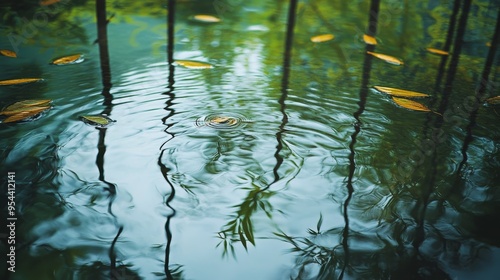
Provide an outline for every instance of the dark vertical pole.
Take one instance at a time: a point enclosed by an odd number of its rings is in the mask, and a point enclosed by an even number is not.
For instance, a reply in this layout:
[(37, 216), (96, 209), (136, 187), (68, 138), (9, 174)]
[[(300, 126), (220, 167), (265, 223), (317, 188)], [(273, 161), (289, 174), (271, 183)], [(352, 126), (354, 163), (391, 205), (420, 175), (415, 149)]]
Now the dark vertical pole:
[(377, 1), (371, 1), (369, 18), (368, 33), (369, 36), (375, 37), (377, 33), (378, 19), (380, 0), (375, 0)]
[[(456, 0), (454, 1), (453, 10), (450, 19), (445, 44), (443, 47), (443, 51), (449, 52), (451, 45), (455, 28), (457, 15), (460, 9), (460, 5), (462, 0)], [(440, 65), (438, 69), (438, 75), (436, 79), (436, 82), (435, 89), (438, 90), (439, 85), (441, 82), (443, 76), (444, 70), (448, 57), (449, 56), (442, 56)]]
[[(355, 155), (355, 145), (357, 141), (357, 136), (361, 130), (361, 123), (360, 116), (364, 111), (368, 93), (368, 86), (370, 78), (371, 65), (372, 57), (366, 53), (366, 51), (374, 51), (375, 46), (367, 44), (366, 47), (365, 56), (363, 64), (363, 70), (357, 111), (353, 113), (353, 117), (355, 118), (354, 131), (351, 137), (351, 142), (349, 146), (350, 153), (348, 158), (349, 160), (349, 173), (346, 186), (347, 190), (347, 196), (343, 205), (343, 213), (345, 226), (342, 235), (342, 245), (344, 253), (344, 263), (338, 279), (343, 279), (346, 269), (349, 265), (350, 260), (349, 239), (350, 225), (348, 212), (350, 201), (354, 192), (353, 181), (356, 168)], [(370, 5), (368, 29), (367, 33), (370, 36), (376, 36), (377, 32), (379, 8), (380, 4), (380, 0), (372, 0)]]
[[(102, 114), (111, 115), (113, 97), (110, 93), (111, 85), (111, 73), (109, 57), (107, 33), (107, 23), (106, 0), (96, 0), (96, 4), (97, 30), (100, 61), (101, 75), (103, 87), (102, 94), (104, 96), (104, 100), (103, 104), (106, 106), (102, 113)], [(116, 196), (116, 185), (105, 180), (104, 169), (104, 156), (106, 152), (106, 148), (105, 139), (107, 128), (99, 128), (98, 152), (96, 162), (99, 172), (99, 180), (107, 185), (107, 191), (110, 193), (108, 207), (108, 211), (113, 217), (112, 206), (113, 202)], [(119, 274), (116, 267), (116, 260), (115, 245), (119, 236), (123, 230), (123, 226), (120, 226), (116, 235), (109, 249), (110, 267), (110, 278), (114, 280), (119, 278)]]
[(96, 0), (97, 29), (100, 60), (102, 79), (102, 83), (105, 89), (111, 88), (111, 75), (109, 58), (108, 47), (107, 33), (106, 2), (105, 0)]
[(452, 57), (450, 63), (449, 70), (445, 84), (443, 96), (439, 107), (437, 112), (440, 113), (442, 116), (448, 105), (449, 98), (451, 94), (452, 86), (455, 76), (458, 65), (460, 55), (463, 44), (463, 40), (466, 29), (467, 22), (471, 4), (471, 0), (464, 0), (456, 36), (455, 39)]
[(277, 142), (276, 151), (274, 155), (276, 159), (276, 164), (273, 169), (274, 179), (270, 185), (278, 181), (280, 178), (278, 171), (283, 161), (283, 159), (280, 154), (283, 147), (282, 139), (282, 135), (285, 130), (285, 127), (288, 122), (288, 117), (286, 113), (286, 103), (289, 80), (292, 51), (294, 30), (295, 22), (296, 18), (297, 0), (290, 0), (287, 23), (286, 35), (285, 44), (283, 64), (283, 74), (282, 81), (281, 94), (280, 98), (278, 102), (280, 106), (280, 110), (282, 115), (282, 121), (276, 134), (276, 138)]
[(167, 27), (168, 25), (167, 32), (167, 38), (168, 42), (167, 47), (167, 57), (169, 65), (171, 65), (174, 61), (173, 57), (174, 49), (174, 38), (175, 30), (174, 26), (175, 20), (175, 0), (168, 0), (168, 6)]
[[(173, 92), (174, 90), (174, 73), (175, 69), (174, 64), (175, 24), (175, 0), (168, 0), (167, 33), (167, 59), (169, 70), (167, 92), (163, 93), (170, 98), (167, 100), (165, 109), (170, 113), (161, 120), (165, 124), (168, 118), (174, 115), (175, 111), (171, 107), (175, 96)], [(171, 170), (162, 161), (163, 154), (165, 150), (162, 150), (158, 162), (162, 174), (170, 189), (170, 193), (166, 199), (165, 203), (167, 207), (171, 209), (172, 213), (168, 215), (164, 227), (167, 241), (165, 251), (165, 258), (164, 269), (166, 280), (173, 280), (174, 278), (169, 268), (170, 260), (170, 251), (172, 239), (172, 232), (170, 229), (171, 220), (175, 215), (175, 209), (170, 204), (175, 196), (175, 189), (168, 176)], [(173, 133), (168, 133), (169, 124), (165, 130), (171, 137), (162, 146), (175, 137)]]
[[(495, 57), (496, 51), (500, 42), (500, 9), (499, 9), (497, 17), (496, 25), (490, 48), (486, 59), (482, 74), (481, 79), (477, 88), (475, 98), (475, 102), (469, 117), (469, 123), (466, 128), (466, 135), (463, 146), (461, 151), (463, 157), (458, 169), (458, 172), (460, 172), (467, 160), (467, 151), (469, 146), (473, 139), (472, 132), (473, 127), (476, 125), (476, 120), (479, 106), (484, 100), (487, 87), (491, 70)], [(457, 178), (459, 177), (457, 173)]]

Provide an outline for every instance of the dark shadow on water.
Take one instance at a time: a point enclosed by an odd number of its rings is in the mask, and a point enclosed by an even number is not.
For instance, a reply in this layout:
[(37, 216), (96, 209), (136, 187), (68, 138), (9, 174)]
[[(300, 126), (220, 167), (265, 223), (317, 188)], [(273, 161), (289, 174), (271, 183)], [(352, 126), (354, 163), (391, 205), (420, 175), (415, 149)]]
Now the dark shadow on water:
[(467, 151), (469, 146), (473, 139), (472, 131), (476, 124), (476, 120), (479, 108), (486, 98), (489, 81), (490, 72), (493, 65), (497, 49), (500, 42), (500, 8), (497, 17), (496, 25), (494, 33), (486, 60), (484, 66), (480, 81), (477, 89), (476, 90), (474, 103), (471, 111), (469, 117), (469, 122), (466, 128), (466, 134), (463, 145), (461, 150), (462, 156), (462, 160), (459, 165), (457, 172), (457, 180), (462, 170), (468, 159), (467, 155)]
[[(443, 51), (449, 52), (450, 50), (456, 24), (456, 19), (458, 15), (458, 13), (460, 9), (460, 5), (462, 0), (455, 0), (453, 5), (453, 9), (448, 26), (448, 29), (445, 43), (443, 47)], [(445, 71), (446, 64), (448, 60), (448, 56), (442, 56), (440, 64), (438, 68), (436, 82), (435, 87), (435, 91), (438, 91), (443, 75)]]
[(175, 68), (173, 64), (174, 60), (175, 28), (175, 0), (168, 0), (167, 31), (167, 56), (168, 68), (167, 91), (163, 94), (167, 96), (166, 106), (164, 109), (169, 113), (164, 117), (162, 119), (162, 123), (167, 126), (164, 130), (168, 135), (168, 139), (161, 145), (160, 149), (161, 151), (158, 160), (158, 165), (168, 187), (168, 194), (165, 199), (165, 206), (169, 208), (171, 211), (167, 218), (164, 226), (166, 237), (164, 267), (165, 279), (169, 280), (182, 279), (182, 266), (172, 267), (170, 263), (170, 248), (172, 240), (172, 232), (170, 228), (171, 224), (171, 219), (175, 216), (176, 212), (174, 208), (170, 204), (175, 196), (175, 188), (169, 178), (171, 170), (161, 161), (166, 150), (164, 148), (170, 140), (171, 140), (175, 137), (174, 133), (169, 132), (169, 128), (174, 124), (168, 124), (167, 122), (171, 117), (175, 115), (175, 111), (172, 107), (175, 98), (174, 89), (175, 80), (174, 76), (175, 72)]
[[(95, 4), (97, 23), (98, 44), (100, 59), (101, 77), (103, 86), (102, 95), (104, 99), (103, 104), (105, 107), (101, 114), (107, 116), (111, 115), (113, 105), (112, 103), (113, 97), (110, 91), (112, 86), (111, 79), (111, 72), (108, 45), (107, 26), (108, 22), (106, 8), (106, 0), (96, 0)], [(105, 190), (109, 192), (108, 213), (116, 218), (112, 211), (112, 207), (113, 203), (116, 198), (116, 184), (109, 182), (105, 179), (105, 171), (104, 167), (106, 148), (105, 140), (107, 128), (99, 128), (99, 136), (97, 148), (98, 152), (96, 162), (99, 172), (99, 180), (108, 186)], [(123, 279), (122, 275), (123, 271), (117, 268), (116, 263), (116, 254), (115, 249), (117, 241), (124, 228), (120, 225), (109, 249), (110, 267), (110, 278), (114, 280)], [(127, 275), (133, 275), (134, 273), (130, 271), (125, 271)]]
[[(367, 53), (368, 51), (373, 52), (376, 46), (372, 45), (366, 44), (361, 84), (360, 88), (358, 106), (358, 110), (352, 114), (355, 119), (354, 128), (355, 130), (351, 136), (351, 141), (349, 145), (350, 154), (349, 155), (349, 173), (346, 186), (347, 192), (347, 196), (343, 204), (344, 228), (342, 232), (342, 246), (344, 253), (344, 262), (338, 279), (343, 279), (347, 268), (349, 267), (350, 260), (349, 237), (350, 232), (349, 213), (349, 204), (352, 198), (354, 192), (353, 179), (356, 168), (355, 155), (356, 155), (355, 148), (357, 137), (361, 130), (362, 124), (360, 117), (364, 112), (369, 90), (368, 87), (370, 79), (372, 56)], [(377, 33), (378, 20), (380, 1), (378, 0), (371, 0), (368, 23), (368, 35), (375, 37)]]
[(255, 186), (248, 192), (242, 203), (234, 206), (237, 210), (237, 212), (230, 221), (225, 224), (222, 230), (218, 232), (218, 236), (221, 240), (217, 246), (223, 245), (223, 252), (222, 256), (228, 256), (230, 251), (235, 259), (236, 257), (233, 243), (241, 243), (246, 251), (249, 243), (255, 246), (254, 229), (251, 218), (253, 214), (260, 210), (264, 211), (270, 219), (272, 216), (272, 206), (268, 199), (277, 193), (269, 189), (282, 179), (278, 172), (284, 161), (283, 157), (281, 153), (283, 149), (283, 135), (286, 131), (285, 128), (288, 122), (288, 116), (286, 112), (286, 102), (288, 95), (292, 55), (294, 30), (296, 22), (297, 0), (290, 0), (287, 21), (286, 33), (283, 56), (283, 71), (281, 83), (281, 94), (278, 102), (282, 118), (278, 130), (275, 135), (276, 141), (276, 149), (273, 155), (276, 161), (272, 171), (274, 179), (263, 187)]
[(453, 50), (445, 83), (443, 90), (442, 98), (439, 106), (437, 112), (443, 115), (448, 107), (449, 99), (451, 95), (452, 91), (452, 85), (455, 79), (456, 74), (458, 66), (459, 60), (463, 45), (464, 36), (466, 32), (466, 27), (470, 10), (471, 0), (464, 0), (460, 16), (456, 35), (455, 37)]

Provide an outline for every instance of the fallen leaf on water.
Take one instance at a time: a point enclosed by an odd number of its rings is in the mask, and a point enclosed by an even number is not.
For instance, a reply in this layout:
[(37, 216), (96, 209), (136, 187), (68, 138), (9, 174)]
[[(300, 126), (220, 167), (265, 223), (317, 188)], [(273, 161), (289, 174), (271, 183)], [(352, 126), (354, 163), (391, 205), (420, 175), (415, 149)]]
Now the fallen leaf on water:
[(428, 112), (431, 111), (429, 108), (422, 104), (409, 99), (393, 97), (393, 101), (398, 105), (404, 108), (411, 110)]
[(404, 64), (402, 60), (399, 59), (389, 55), (367, 51), (367, 54), (369, 54), (375, 57), (385, 61), (391, 64), (398, 65), (402, 65)]
[(445, 56), (449, 55), (449, 52), (446, 51), (433, 48), (426, 48), (427, 51), (434, 54)]
[(315, 43), (325, 42), (334, 39), (334, 35), (332, 34), (323, 34), (321, 35), (317, 35), (310, 38), (311, 41)]
[(377, 41), (375, 37), (365, 34), (363, 35), (363, 39), (366, 44), (373, 45), (377, 45)]
[(73, 54), (75, 55), (71, 55), (62, 57), (55, 59), (50, 64), (59, 65), (75, 64), (78, 63), (83, 62), (83, 55), (81, 54)]
[(10, 115), (10, 116), (3, 120), (3, 123), (8, 123), (23, 120), (36, 115), (48, 109), (50, 109), (50, 106), (45, 106), (41, 107), (36, 106), (32, 107), (29, 107), (21, 109), (18, 109), (18, 112), (14, 114)]
[[(14, 103), (5, 108), (4, 112), (6, 111), (10, 111), (22, 108), (36, 106), (40, 106), (49, 104), (52, 100), (25, 100)], [(1, 111), (0, 114), (2, 113)]]
[(4, 56), (15, 58), (17, 57), (17, 54), (13, 51), (4, 49), (0, 49), (0, 54)]
[(491, 42), (487, 42), (486, 45), (487, 47), (491, 47)]
[(199, 15), (195, 15), (191, 18), (194, 20), (199, 22), (210, 23), (216, 23), (221, 21), (220, 18), (211, 15), (207, 15), (201, 14)]
[(85, 115), (80, 117), (82, 121), (83, 121), (88, 124), (96, 126), (103, 127), (115, 121), (106, 116), (102, 115)]
[(175, 64), (186, 68), (195, 69), (207, 69), (212, 68), (214, 67), (210, 64), (202, 62), (187, 60), (177, 60), (176, 59)]
[(496, 97), (492, 97), (485, 100), (487, 103), (491, 104), (496, 105), (500, 104), (500, 96), (494, 96)]
[(375, 89), (386, 94), (399, 97), (405, 97), (410, 98), (414, 97), (416, 98), (425, 97), (429, 97), (430, 95), (422, 93), (406, 90), (394, 88), (377, 86), (374, 86)]
[(46, 6), (54, 4), (58, 2), (60, 2), (60, 0), (43, 0), (39, 2), (40, 6)]
[(50, 108), (50, 106), (32, 106), (28, 107), (25, 107), (8, 110), (3, 110), (5, 111), (0, 112), (1, 115), (5, 115), (9, 116), (10, 115), (14, 115), (22, 113), (40, 110), (44, 110)]
[(30, 83), (37, 82), (43, 79), (39, 78), (20, 78), (22, 79), (18, 79), (2, 80), (0, 81), (0, 85), (4, 85), (2, 86), (9, 85), (14, 85)]

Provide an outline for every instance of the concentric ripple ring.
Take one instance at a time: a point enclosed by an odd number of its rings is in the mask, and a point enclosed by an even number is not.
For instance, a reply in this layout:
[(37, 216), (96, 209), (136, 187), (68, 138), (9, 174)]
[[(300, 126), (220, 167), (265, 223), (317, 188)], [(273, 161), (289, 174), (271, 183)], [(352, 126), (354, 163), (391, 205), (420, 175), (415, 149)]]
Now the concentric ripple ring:
[(228, 113), (214, 113), (201, 117), (196, 120), (196, 125), (199, 127), (206, 126), (217, 129), (233, 129), (241, 126), (251, 121), (246, 119), (242, 114), (232, 113)]

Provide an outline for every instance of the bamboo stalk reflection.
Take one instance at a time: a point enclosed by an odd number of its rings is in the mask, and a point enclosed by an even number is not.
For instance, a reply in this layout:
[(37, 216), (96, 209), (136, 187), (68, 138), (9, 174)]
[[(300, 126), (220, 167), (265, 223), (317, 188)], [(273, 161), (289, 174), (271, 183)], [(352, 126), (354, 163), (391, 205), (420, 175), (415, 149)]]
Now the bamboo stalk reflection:
[(484, 101), (488, 86), (490, 73), (495, 57), (498, 46), (500, 42), (500, 8), (497, 17), (496, 25), (490, 48), (485, 62), (483, 71), (475, 94), (474, 103), (471, 111), (469, 117), (469, 122), (466, 128), (466, 134), (463, 145), (461, 149), (462, 159), (457, 170), (457, 181), (460, 177), (460, 174), (463, 170), (463, 168), (466, 163), (468, 158), (467, 153), (469, 146), (473, 139), (472, 129), (476, 126), (476, 121), (480, 104)]
[[(96, 0), (95, 10), (96, 10), (98, 42), (100, 58), (101, 75), (103, 87), (102, 94), (104, 98), (103, 104), (105, 108), (101, 114), (111, 115), (113, 105), (112, 103), (113, 97), (110, 91), (112, 85), (111, 82), (111, 73), (109, 57), (107, 31), (107, 23), (106, 0)], [(116, 196), (116, 184), (109, 182), (105, 179), (104, 164), (104, 159), (106, 151), (105, 137), (106, 137), (107, 128), (99, 128), (98, 153), (96, 162), (99, 172), (99, 180), (108, 186), (107, 190), (110, 194), (109, 196), (108, 211), (112, 216), (116, 218), (112, 211), (112, 206)], [(121, 279), (120, 275), (124, 273), (127, 275), (133, 275), (134, 273), (123, 267), (116, 267), (116, 243), (123, 230), (123, 226), (120, 225), (117, 233), (112, 242), (109, 250), (110, 266), (110, 279)]]
[(288, 14), (283, 56), (283, 72), (281, 86), (281, 94), (278, 102), (280, 106), (280, 112), (282, 117), (280, 125), (275, 136), (277, 144), (274, 156), (276, 163), (273, 169), (273, 181), (267, 184), (265, 187), (253, 186), (242, 203), (236, 206), (238, 210), (234, 218), (228, 222), (218, 234), (218, 236), (221, 240), (217, 246), (223, 245), (223, 256), (228, 255), (229, 250), (235, 256), (233, 242), (240, 242), (246, 250), (247, 248), (247, 241), (255, 246), (255, 241), (254, 230), (251, 219), (252, 215), (260, 209), (265, 212), (268, 217), (272, 218), (272, 206), (268, 199), (277, 193), (274, 191), (270, 190), (271, 186), (278, 182), (281, 178), (279, 170), (284, 160), (281, 154), (283, 147), (283, 134), (286, 130), (285, 127), (288, 122), (288, 116), (286, 112), (286, 100), (288, 95), (291, 61), (293, 45), (293, 37), (296, 18), (297, 0), (290, 0)]
[(172, 211), (167, 217), (164, 228), (165, 229), (166, 239), (164, 269), (165, 276), (167, 280), (177, 279), (181, 279), (182, 269), (182, 265), (174, 268), (170, 268), (170, 248), (172, 241), (172, 232), (170, 228), (171, 220), (175, 215), (176, 213), (175, 209), (170, 204), (175, 196), (175, 189), (169, 177), (171, 169), (166, 166), (162, 161), (163, 155), (165, 151), (163, 147), (176, 136), (168, 130), (173, 124), (167, 124), (167, 120), (171, 117), (175, 115), (175, 111), (172, 107), (172, 104), (175, 97), (174, 91), (175, 77), (174, 79), (175, 69), (173, 64), (175, 37), (175, 0), (169, 0), (167, 10), (167, 59), (169, 71), (167, 88), (169, 89), (164, 94), (168, 96), (165, 109), (169, 114), (162, 119), (162, 123), (167, 126), (164, 130), (169, 136), (168, 140), (160, 146), (161, 152), (158, 159), (158, 163), (161, 172), (170, 191), (165, 199), (165, 205)]

